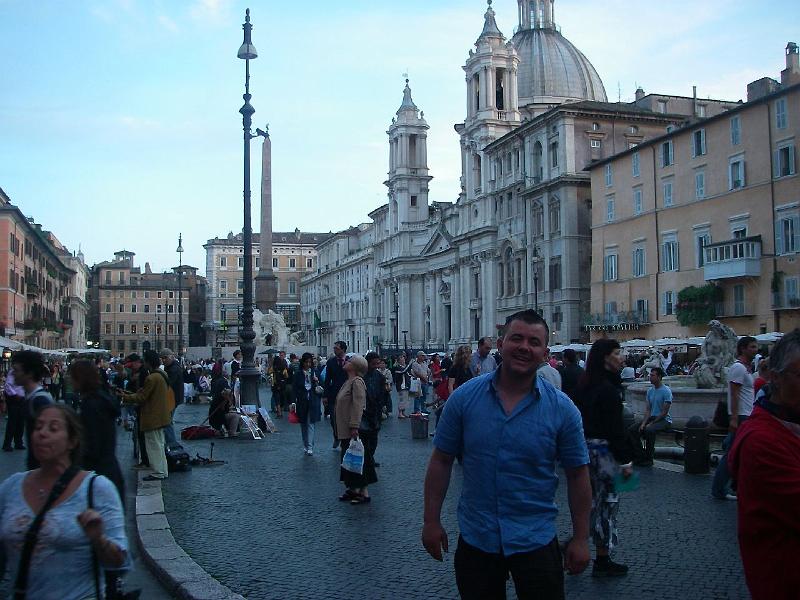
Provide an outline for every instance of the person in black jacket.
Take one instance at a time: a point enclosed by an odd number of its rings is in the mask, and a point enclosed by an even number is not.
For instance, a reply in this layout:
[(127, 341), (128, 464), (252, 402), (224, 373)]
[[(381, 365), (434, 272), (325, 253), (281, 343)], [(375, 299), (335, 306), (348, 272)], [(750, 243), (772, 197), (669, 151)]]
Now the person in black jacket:
[(592, 575), (598, 577), (627, 575), (628, 567), (611, 560), (610, 553), (617, 544), (617, 518), (619, 503), (614, 481), (620, 470), (626, 479), (632, 474), (632, 450), (627, 439), (623, 416), (622, 388), (620, 374), (624, 361), (619, 343), (612, 339), (600, 339), (593, 344), (587, 358), (586, 369), (576, 389), (574, 401), (581, 411), (590, 460), (589, 468), (593, 494), (593, 503), (590, 523), (596, 554)]
[(304, 451), (307, 456), (312, 456), (313, 452), (315, 436), (315, 425), (321, 418), (321, 402), (317, 389), (319, 385), (319, 380), (313, 368), (313, 354), (304, 352), (300, 361), (300, 366), (293, 375), (293, 393), (296, 405), (296, 414), (300, 422), (302, 439), (304, 447)]
[[(177, 360), (172, 350), (168, 348), (163, 348), (160, 353), (160, 357), (171, 388), (174, 394), (175, 406), (171, 412), (174, 417), (175, 408), (184, 401), (184, 382), (183, 369)], [(165, 446), (168, 450), (173, 445), (178, 444), (172, 421), (164, 428)]]
[[(81, 447), (81, 466), (85, 469), (107, 477), (116, 487), (123, 507), (125, 503), (124, 480), (120, 467), (115, 455), (116, 443), (116, 421), (121, 413), (119, 403), (104, 386), (99, 371), (91, 361), (86, 359), (73, 361), (68, 369), (72, 379), (75, 392), (80, 395), (80, 416), (83, 432)], [(120, 583), (119, 571), (105, 571), (107, 598), (116, 598)]]
[(338, 436), (335, 414), (335, 409), (336, 397), (347, 379), (347, 375), (344, 370), (345, 356), (347, 348), (346, 342), (342, 341), (337, 341), (334, 345), (334, 356), (327, 360), (325, 371), (326, 373), (324, 384), (324, 402), (326, 406), (326, 410), (330, 416), (330, 420), (333, 431), (333, 449), (338, 449), (340, 442)]

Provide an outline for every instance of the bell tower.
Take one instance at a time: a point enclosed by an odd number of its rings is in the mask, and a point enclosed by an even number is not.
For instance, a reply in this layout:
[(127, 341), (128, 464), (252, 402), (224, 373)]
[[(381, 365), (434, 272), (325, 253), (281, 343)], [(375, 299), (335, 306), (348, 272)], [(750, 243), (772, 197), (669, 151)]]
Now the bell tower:
[(398, 231), (404, 223), (425, 222), (429, 217), (428, 194), (428, 184), (432, 178), (429, 174), (427, 155), (427, 131), (429, 127), (424, 118), (424, 113), (414, 104), (407, 78), (402, 102), (388, 131), (390, 148), (389, 159), (389, 179), (384, 183), (388, 187), (390, 228), (392, 232)]

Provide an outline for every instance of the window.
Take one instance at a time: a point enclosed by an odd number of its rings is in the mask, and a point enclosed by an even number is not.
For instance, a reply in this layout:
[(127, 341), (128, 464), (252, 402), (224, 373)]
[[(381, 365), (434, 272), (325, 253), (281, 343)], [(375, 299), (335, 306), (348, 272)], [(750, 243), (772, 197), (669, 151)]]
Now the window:
[(731, 145), (735, 146), (741, 144), (741, 125), (739, 116), (735, 116), (730, 119), (730, 135)]
[(706, 154), (706, 146), (705, 129), (700, 129), (693, 132), (692, 137), (692, 157), (702, 156)]
[(618, 273), (617, 267), (618, 265), (618, 254), (606, 254), (604, 261), (604, 281), (613, 281), (617, 279)]
[(558, 290), (562, 289), (562, 278), (561, 257), (555, 257), (550, 261), (549, 268), (549, 274), (550, 290)]
[(170, 313), (174, 313), (175, 311), (175, 305), (173, 304), (168, 304), (167, 307), (167, 312)]
[(640, 177), (640, 152), (636, 152), (632, 154), (632, 177)]
[(779, 219), (776, 225), (776, 248), (778, 254), (790, 254), (800, 252), (800, 215), (793, 215), (791, 216), (783, 217)]
[(744, 226), (737, 226), (732, 229), (732, 239), (743, 239), (747, 237), (747, 229), (746, 225)]
[(163, 293), (162, 291), (158, 291), (157, 294), (157, 299), (162, 299), (163, 295)]
[(800, 295), (798, 290), (799, 288), (800, 280), (796, 277), (786, 277), (784, 280), (785, 306), (792, 307), (796, 307), (800, 306)]
[(125, 282), (125, 273), (121, 271), (120, 271), (118, 275), (118, 280), (120, 284), (124, 284)]
[(223, 293), (227, 292), (227, 284), (228, 284), (227, 280), (223, 279), (219, 281), (219, 290), (222, 294)]
[(729, 164), (729, 189), (734, 190), (744, 187), (745, 183), (745, 166), (744, 159), (741, 157), (732, 158)]
[(606, 187), (611, 187), (613, 184), (613, 169), (611, 163), (605, 165), (605, 183)]
[(667, 101), (665, 100), (659, 100), (658, 103), (658, 112), (665, 114), (667, 111)]
[(176, 294), (172, 291), (169, 291), (168, 294), (168, 298), (170, 299), (174, 299), (175, 295)]
[(220, 256), (219, 259), (219, 266), (222, 267), (226, 267), (227, 265), (227, 263), (226, 256)]
[(419, 198), (415, 195), (411, 195), (410, 200), (410, 206), (415, 207), (417, 206), (417, 198)]
[(112, 312), (111, 304), (110, 303), (106, 303), (108, 304), (105, 304), (105, 312), (109, 313)]
[(590, 147), (593, 148), (600, 148), (601, 146), (601, 141), (596, 139), (592, 139), (591, 141), (590, 139)]
[(642, 190), (637, 188), (633, 190), (633, 209), (634, 215), (640, 215), (642, 211)]
[(130, 327), (130, 332), (132, 335), (136, 335), (137, 333), (137, 324), (131, 324)]
[(706, 105), (704, 104), (698, 104), (698, 117), (705, 118), (706, 116)]
[(696, 199), (703, 199), (705, 196), (705, 179), (704, 172), (700, 171), (695, 173), (695, 195)]
[(773, 174), (775, 178), (782, 177), (795, 174), (796, 170), (795, 157), (795, 145), (787, 145), (776, 150), (774, 161), (774, 172)]
[(666, 167), (674, 164), (673, 140), (669, 140), (661, 144), (661, 166)]
[(551, 168), (558, 168), (558, 153), (559, 145), (557, 141), (555, 141), (550, 144), (550, 164)]
[(739, 284), (733, 286), (734, 298), (734, 303), (733, 312), (735, 316), (740, 316), (745, 314), (745, 292), (744, 285)]
[(239, 297), (243, 297), (244, 287), (244, 281), (242, 280), (237, 280), (237, 294)]
[(163, 305), (161, 304), (157, 304), (156, 307), (156, 312), (157, 314), (161, 314), (163, 311)]
[(313, 266), (313, 259), (311, 258), (307, 258), (306, 261), (306, 268), (312, 268)]
[(640, 299), (642, 298), (636, 300), (636, 311), (637, 315), (642, 323), (645, 323), (649, 322), (649, 303), (647, 299)]
[(292, 295), (296, 294), (297, 292), (297, 282), (294, 280), (290, 280), (288, 283), (288, 293)]
[(244, 257), (242, 256), (238, 257), (237, 258), (237, 268), (239, 269), (243, 269), (244, 267)]
[(260, 267), (260, 257), (255, 257), (254, 261), (254, 265), (256, 269)]
[(617, 314), (617, 304), (615, 301), (605, 302), (604, 309), (604, 313), (607, 317)]
[(131, 293), (131, 297), (132, 299), (136, 299), (137, 297), (137, 293), (136, 291), (132, 291)]
[(664, 206), (667, 207), (673, 206), (673, 185), (672, 181), (668, 181), (663, 183), (663, 198)]
[(550, 201), (549, 209), (550, 231), (551, 234), (558, 234), (560, 231), (560, 203), (558, 200)]
[(663, 311), (664, 315), (674, 315), (675, 293), (672, 291), (667, 291), (663, 293)]
[(124, 313), (125, 311), (125, 305), (123, 304), (119, 304), (118, 308), (118, 312), (120, 313)]
[(125, 350), (125, 341), (123, 340), (117, 340), (117, 350), (122, 354)]
[(709, 233), (705, 232), (696, 235), (696, 264), (697, 268), (703, 268), (705, 261), (705, 246), (711, 244), (711, 237)]
[(679, 249), (677, 239), (673, 236), (664, 237), (662, 244), (662, 272), (679, 271), (679, 257), (678, 253)]
[(607, 222), (613, 222), (615, 218), (615, 201), (613, 196), (607, 198), (606, 214), (606, 218)]
[(175, 333), (175, 328), (174, 324), (170, 323), (169, 325), (168, 323), (168, 334), (170, 334), (170, 335)]
[(292, 269), (296, 268), (296, 258), (290, 258), (289, 261), (289, 268), (293, 268)]
[(110, 323), (105, 323), (105, 333), (106, 335), (110, 335), (112, 332), (112, 324)]
[(123, 323), (119, 323), (121, 324), (118, 324), (118, 334), (122, 335), (123, 334), (125, 333), (125, 326)]
[(131, 307), (131, 313), (137, 313), (137, 308), (138, 308), (136, 304), (132, 304)]
[(145, 335), (149, 335), (150, 333), (150, 325), (148, 324), (144, 324), (143, 327), (143, 334)]
[(637, 247), (633, 249), (632, 258), (632, 271), (633, 277), (641, 277), (646, 275), (646, 271), (645, 248), (641, 247)]
[(279, 268), (279, 259), (274, 257), (272, 260), (272, 265), (273, 269), (275, 269)]
[(786, 98), (781, 98), (775, 101), (775, 107), (776, 129), (783, 129), (787, 128), (787, 121)]

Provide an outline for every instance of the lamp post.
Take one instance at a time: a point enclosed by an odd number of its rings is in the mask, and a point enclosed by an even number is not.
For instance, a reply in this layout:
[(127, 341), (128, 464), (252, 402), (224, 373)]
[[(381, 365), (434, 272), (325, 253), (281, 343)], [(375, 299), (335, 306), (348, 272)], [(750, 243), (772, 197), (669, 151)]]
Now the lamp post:
[(183, 318), (182, 301), (182, 254), (184, 250), (182, 246), (182, 233), (179, 233), (178, 247), (177, 247), (176, 251), (179, 255), (178, 278), (178, 341), (177, 356), (182, 358), (183, 338), (182, 322)]
[(168, 301), (169, 296), (168, 281), (168, 274), (165, 270), (163, 274), (164, 286), (164, 296), (163, 300), (164, 314), (164, 344), (161, 349), (169, 347), (168, 330), (168, 310), (169, 306)]
[(408, 354), (407, 336), (408, 330), (403, 330), (402, 332), (404, 340), (404, 352), (407, 356)]
[[(245, 84), (244, 103), (239, 111), (243, 121), (244, 163), (244, 187), (243, 194), (244, 216), (243, 231), (244, 261), (243, 276), (244, 280), (243, 301), (239, 333), (241, 342), (240, 347), (243, 357), (242, 366), (239, 371), (241, 404), (260, 406), (258, 390), (260, 374), (255, 364), (254, 358), (256, 347), (254, 342), (255, 334), (253, 327), (253, 267), (251, 211), (250, 166), (250, 140), (255, 136), (251, 133), (252, 117), (255, 111), (250, 103), (251, 95), (249, 91), (249, 61), (257, 57), (257, 52), (251, 41), (252, 26), (250, 22), (249, 8), (247, 9), (243, 29), (244, 33), (243, 42), (238, 51), (237, 57), (245, 61)], [(257, 129), (258, 135), (263, 134)], [(262, 259), (268, 260), (269, 256)]]

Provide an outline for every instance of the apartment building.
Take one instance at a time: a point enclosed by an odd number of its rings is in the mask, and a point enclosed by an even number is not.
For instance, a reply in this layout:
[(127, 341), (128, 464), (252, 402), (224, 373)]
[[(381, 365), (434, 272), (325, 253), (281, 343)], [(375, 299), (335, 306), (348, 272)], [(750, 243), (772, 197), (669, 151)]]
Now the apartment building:
[(748, 101), (708, 118), (695, 120), (666, 134), (591, 165), (592, 211), (592, 257), (591, 312), (583, 322), (593, 337), (612, 335), (621, 339), (695, 335), (706, 332), (708, 317), (720, 319), (741, 334), (788, 330), (800, 325), (800, 184), (797, 174), (796, 146), (800, 137), (800, 70), (797, 44), (790, 43), (786, 49), (786, 67), (779, 81), (762, 79), (748, 86)]

